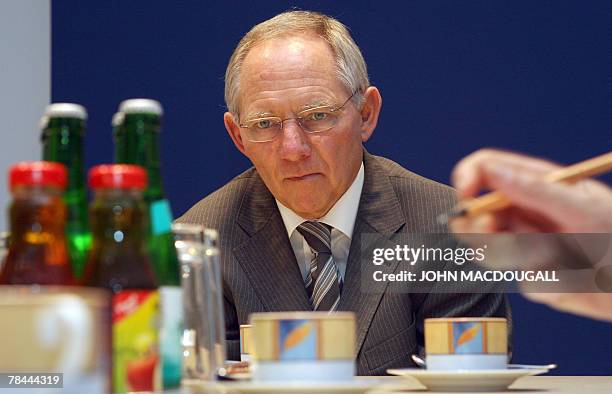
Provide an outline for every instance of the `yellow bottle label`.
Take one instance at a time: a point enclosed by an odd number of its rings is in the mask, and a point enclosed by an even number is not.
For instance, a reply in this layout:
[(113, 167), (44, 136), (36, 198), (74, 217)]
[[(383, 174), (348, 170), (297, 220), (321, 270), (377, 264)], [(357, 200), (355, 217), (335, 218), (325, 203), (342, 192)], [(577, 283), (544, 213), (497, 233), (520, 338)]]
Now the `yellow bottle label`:
[(125, 290), (113, 296), (112, 309), (112, 319), (113, 323), (112, 334), (113, 366), (113, 393), (124, 393), (130, 391), (155, 391), (161, 389), (160, 366), (158, 347), (159, 295), (158, 291), (140, 290)]

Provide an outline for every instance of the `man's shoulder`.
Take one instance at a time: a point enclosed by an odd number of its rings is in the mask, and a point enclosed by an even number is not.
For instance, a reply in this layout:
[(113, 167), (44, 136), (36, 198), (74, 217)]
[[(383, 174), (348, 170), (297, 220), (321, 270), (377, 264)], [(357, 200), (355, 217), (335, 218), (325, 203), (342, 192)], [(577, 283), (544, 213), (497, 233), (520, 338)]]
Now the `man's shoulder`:
[(371, 170), (370, 177), (366, 176), (370, 181), (380, 184), (388, 183), (387, 189), (395, 195), (393, 200), (381, 196), (375, 197), (381, 201), (386, 201), (389, 207), (398, 209), (406, 222), (405, 230), (409, 232), (418, 232), (427, 230), (429, 232), (447, 232), (445, 227), (439, 227), (437, 220), (439, 216), (451, 210), (456, 204), (456, 193), (451, 187), (424, 177), (406, 169), (399, 164), (387, 158), (369, 155), (366, 160)]
[(396, 192), (400, 194), (411, 193), (423, 194), (424, 193), (436, 196), (437, 198), (448, 199), (449, 202), (454, 203), (456, 198), (454, 189), (449, 186), (425, 177), (408, 170), (394, 161), (381, 156), (369, 155), (381, 169), (382, 169), (389, 179), (393, 186)]
[(251, 168), (234, 178), (220, 188), (203, 198), (186, 211), (183, 215), (175, 220), (180, 223), (194, 223), (217, 229), (224, 226), (227, 223), (233, 222), (238, 212), (251, 180), (256, 174), (255, 168)]

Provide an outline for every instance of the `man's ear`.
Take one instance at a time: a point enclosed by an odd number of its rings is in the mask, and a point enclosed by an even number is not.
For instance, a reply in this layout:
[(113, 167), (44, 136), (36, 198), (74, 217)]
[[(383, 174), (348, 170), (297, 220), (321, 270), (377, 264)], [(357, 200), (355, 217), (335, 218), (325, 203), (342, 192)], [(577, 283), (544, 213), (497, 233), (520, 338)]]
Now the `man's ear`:
[(240, 132), (240, 128), (233, 115), (229, 112), (225, 112), (224, 117), (224, 124), (226, 129), (237, 149), (242, 153), (246, 155), (242, 138)]
[(363, 142), (367, 141), (370, 138), (376, 127), (382, 104), (382, 98), (378, 88), (371, 86), (365, 90), (363, 97), (363, 104), (360, 112), (362, 121), (361, 130), (361, 137)]

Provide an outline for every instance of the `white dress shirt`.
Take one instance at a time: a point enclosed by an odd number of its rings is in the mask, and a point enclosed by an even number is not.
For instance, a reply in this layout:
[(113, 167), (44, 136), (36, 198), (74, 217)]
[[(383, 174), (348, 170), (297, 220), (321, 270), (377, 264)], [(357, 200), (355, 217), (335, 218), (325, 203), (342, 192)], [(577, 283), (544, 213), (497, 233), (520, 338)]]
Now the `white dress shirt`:
[[(325, 216), (317, 220), (332, 227), (331, 234), (331, 251), (338, 270), (340, 283), (344, 281), (345, 271), (358, 208), (364, 181), (364, 166), (362, 162), (359, 171), (351, 185)], [(296, 230), (299, 225), (308, 220), (301, 217), (277, 200), (276, 201), (284, 223), (295, 255), (304, 280), (305, 280), (310, 269), (310, 264), (313, 254), (308, 244), (302, 235)]]

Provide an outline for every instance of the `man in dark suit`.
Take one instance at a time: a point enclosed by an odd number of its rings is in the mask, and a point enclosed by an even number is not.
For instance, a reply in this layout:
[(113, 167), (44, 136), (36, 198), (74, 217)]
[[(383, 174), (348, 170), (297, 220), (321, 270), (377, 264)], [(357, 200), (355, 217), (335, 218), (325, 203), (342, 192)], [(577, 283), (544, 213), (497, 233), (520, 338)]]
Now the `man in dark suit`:
[[(223, 273), (228, 352), (230, 358), (238, 358), (239, 324), (247, 324), (250, 313), (265, 311), (354, 311), (357, 318), (357, 373), (361, 375), (384, 374), (387, 368), (411, 366), (410, 354), (423, 350), (423, 318), (443, 316), (507, 316), (507, 308), (503, 296), (498, 294), (450, 294), (436, 290), (428, 294), (390, 291), (384, 283), (373, 284), (372, 288), (362, 289), (360, 243), (361, 235), (372, 234), (391, 243), (403, 234), (425, 232), (446, 232), (434, 222), (437, 215), (450, 209), (456, 201), (452, 189), (411, 173), (392, 161), (366, 153), (363, 146), (375, 129), (382, 102), (378, 88), (369, 85), (365, 63), (360, 51), (345, 27), (333, 18), (305, 11), (293, 11), (281, 14), (254, 27), (239, 43), (227, 67), (225, 96), (228, 109), (224, 116), (225, 127), (237, 148), (251, 160), (255, 166), (196, 204), (177, 221), (202, 224), (219, 230)], [(392, 273), (398, 265), (388, 265), (384, 269)]]

